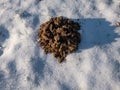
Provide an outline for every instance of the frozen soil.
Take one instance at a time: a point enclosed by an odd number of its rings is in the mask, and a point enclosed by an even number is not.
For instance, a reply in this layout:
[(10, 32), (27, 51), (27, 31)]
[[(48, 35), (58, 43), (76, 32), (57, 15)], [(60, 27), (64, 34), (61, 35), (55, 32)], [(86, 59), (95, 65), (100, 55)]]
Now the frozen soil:
[(39, 41), (41, 48), (43, 48), (46, 54), (48, 53), (52, 53), (54, 56), (55, 57), (57, 58), (60, 63), (65, 60), (66, 56), (74, 51), (78, 49), (78, 44), (79, 44), (81, 40), (80, 33), (77, 31), (80, 30), (80, 26), (79, 23), (75, 22), (72, 21), (68, 19), (61, 16), (59, 16), (57, 17), (51, 18), (50, 20), (44, 23), (40, 26), (40, 31), (39, 29), (38, 35)]

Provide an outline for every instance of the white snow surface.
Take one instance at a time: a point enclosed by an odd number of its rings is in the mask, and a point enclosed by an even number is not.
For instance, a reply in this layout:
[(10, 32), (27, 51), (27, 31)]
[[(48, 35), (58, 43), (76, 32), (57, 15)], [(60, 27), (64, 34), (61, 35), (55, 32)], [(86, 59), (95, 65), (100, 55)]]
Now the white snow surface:
[[(0, 90), (120, 90), (120, 27), (115, 27), (115, 22), (120, 21), (120, 0), (40, 0), (0, 0)], [(56, 17), (57, 16), (63, 16), (80, 23), (81, 27), (80, 34), (81, 32), (81, 42), (77, 51), (68, 55), (63, 63), (58, 63), (57, 59), (55, 59), (51, 53), (46, 55), (39, 45), (37, 40), (37, 35), (40, 25), (48, 20), (52, 17)]]

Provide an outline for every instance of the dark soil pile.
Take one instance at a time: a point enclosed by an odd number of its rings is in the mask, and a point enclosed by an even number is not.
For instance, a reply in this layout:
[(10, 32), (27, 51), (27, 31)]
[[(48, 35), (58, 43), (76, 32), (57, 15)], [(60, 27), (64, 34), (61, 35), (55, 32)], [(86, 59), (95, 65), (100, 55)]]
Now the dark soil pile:
[(61, 16), (59, 17), (51, 18), (50, 20), (44, 23), (40, 26), (40, 30), (39, 31), (38, 36), (40, 39), (39, 44), (40, 42), (40, 45), (44, 50), (46, 53), (53, 53), (53, 54), (57, 59), (58, 57), (58, 61), (61, 63), (69, 53), (71, 53), (77, 49), (81, 39), (80, 35), (81, 34), (77, 31), (80, 30), (80, 26), (79, 23), (71, 21), (71, 20), (64, 18)]

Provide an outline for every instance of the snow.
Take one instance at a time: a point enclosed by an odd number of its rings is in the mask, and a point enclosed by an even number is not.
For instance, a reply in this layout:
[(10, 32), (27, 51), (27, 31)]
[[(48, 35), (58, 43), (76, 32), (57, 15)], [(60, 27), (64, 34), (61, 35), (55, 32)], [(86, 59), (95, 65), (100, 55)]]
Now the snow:
[[(0, 0), (0, 90), (120, 90), (120, 27), (115, 27), (115, 22), (120, 21), (120, 0)], [(80, 23), (81, 25), (81, 31), (80, 31), (82, 39), (81, 43), (79, 45), (79, 49), (75, 52), (67, 56), (65, 61), (63, 63), (59, 64), (57, 60), (50, 54), (46, 55), (37, 42), (37, 33), (39, 29), (40, 24), (44, 23), (52, 17), (56, 16), (63, 16)]]

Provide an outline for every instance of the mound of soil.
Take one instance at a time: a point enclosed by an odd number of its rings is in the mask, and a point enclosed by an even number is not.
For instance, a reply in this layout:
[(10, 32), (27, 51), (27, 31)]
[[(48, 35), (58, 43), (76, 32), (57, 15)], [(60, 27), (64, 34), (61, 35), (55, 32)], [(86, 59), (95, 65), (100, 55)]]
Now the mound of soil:
[(66, 18), (64, 18), (61, 16), (59, 17), (51, 18), (50, 20), (44, 23), (40, 26), (40, 29), (38, 33), (38, 37), (40, 38), (39, 44), (40, 43), (41, 48), (43, 48), (46, 54), (47, 53), (53, 53), (53, 55), (57, 58), (60, 63), (63, 61), (68, 54), (73, 52), (74, 51), (78, 48), (78, 44), (79, 44), (81, 40), (80, 33), (77, 31), (80, 30), (80, 26), (79, 23), (75, 22), (72, 21)]

